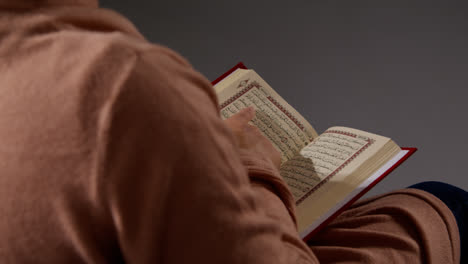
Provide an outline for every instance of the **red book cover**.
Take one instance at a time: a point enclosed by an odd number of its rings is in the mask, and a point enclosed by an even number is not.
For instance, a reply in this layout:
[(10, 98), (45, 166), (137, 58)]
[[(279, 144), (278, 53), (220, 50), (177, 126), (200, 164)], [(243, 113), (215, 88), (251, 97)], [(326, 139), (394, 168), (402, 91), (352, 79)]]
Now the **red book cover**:
[(237, 64), (229, 70), (213, 81), (212, 80), (212, 85), (215, 85), (225, 78), (230, 74), (236, 70), (240, 68), (241, 69), (247, 69), (247, 67), (242, 63), (244, 62), (240, 62)]

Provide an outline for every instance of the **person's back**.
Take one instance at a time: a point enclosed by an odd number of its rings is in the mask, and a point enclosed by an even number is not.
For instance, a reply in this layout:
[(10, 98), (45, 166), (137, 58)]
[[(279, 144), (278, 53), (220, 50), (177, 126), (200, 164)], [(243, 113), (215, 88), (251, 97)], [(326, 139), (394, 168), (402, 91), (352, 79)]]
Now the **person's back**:
[[(134, 164), (119, 163), (120, 159), (151, 154), (140, 146), (153, 143), (146, 136), (153, 136), (161, 141), (157, 134), (149, 135), (155, 128), (143, 128), (146, 113), (165, 121), (157, 112), (164, 110), (155, 106), (153, 110), (139, 109), (135, 105), (148, 106), (144, 101), (145, 91), (139, 87), (146, 84), (155, 90), (150, 96), (170, 97), (157, 86), (132, 80), (139, 74), (149, 75), (144, 69), (145, 60), (140, 53), (145, 53), (149, 60), (158, 61), (163, 69), (145, 67), (155, 75), (167, 73), (168, 77), (158, 78), (162, 82), (167, 81), (173, 69), (189, 69), (188, 64), (171, 51), (148, 43), (128, 21), (113, 11), (97, 9), (97, 1), (57, 1), (49, 5), (43, 1), (0, 1), (0, 228), (0, 263), (65, 263), (90, 262), (111, 263), (123, 261), (125, 253), (127, 260), (139, 259), (130, 252), (120, 252), (126, 243), (139, 247), (139, 242), (127, 241), (134, 238), (118, 237), (126, 235), (128, 227), (119, 222), (124, 206), (119, 199), (125, 199), (113, 195), (123, 183), (117, 178), (105, 179), (103, 175), (118, 169), (130, 175), (129, 170), (136, 174), (144, 172), (142, 168), (123, 168)], [(134, 191), (130, 188), (121, 194), (131, 200)], [(126, 140), (137, 149), (126, 153)], [(135, 129), (142, 139), (141, 145), (132, 136)], [(142, 259), (157, 253), (139, 254)], [(145, 158), (141, 158), (142, 162), (135, 166), (145, 166)], [(158, 219), (148, 219), (157, 227)], [(139, 236), (134, 229), (127, 234)], [(154, 119), (148, 116), (149, 124), (154, 124)], [(161, 151), (167, 151), (167, 147), (161, 146)], [(170, 153), (165, 152), (166, 157), (171, 158)], [(140, 121), (134, 123), (126, 118)], [(107, 164), (112, 159), (116, 164)], [(105, 180), (114, 181), (110, 185)]]
[[(363, 203), (348, 211), (325, 231), (310, 242), (312, 250), (298, 237), (294, 217), (294, 201), (271, 161), (254, 153), (237, 148), (234, 136), (220, 118), (215, 94), (209, 82), (198, 73), (182, 58), (168, 49), (148, 43), (127, 20), (112, 11), (97, 9), (97, 1), (91, 0), (0, 0), (0, 263), (7, 263), (257, 263), (317, 263), (319, 259), (332, 262), (342, 253), (348, 261), (369, 260), (383, 260), (390, 256), (406, 260), (423, 259), (456, 261), (459, 253), (454, 235), (456, 223), (442, 203), (415, 191), (401, 192), (367, 204)], [(411, 212), (405, 225), (383, 216), (371, 227), (379, 231), (366, 229), (371, 225), (361, 223), (360, 213), (372, 214), (379, 203), (385, 205), (408, 196), (406, 210), (426, 199), (431, 200), (419, 211)], [(420, 219), (427, 214), (434, 216), (429, 223), (446, 221), (448, 232), (443, 224), (439, 228), (423, 230), (415, 235), (411, 228), (424, 226)], [(365, 234), (367, 241), (358, 250), (350, 243), (344, 246), (336, 244), (351, 241), (340, 237), (355, 238)], [(429, 240), (440, 233), (442, 247)], [(380, 241), (380, 250), (373, 251), (375, 241)], [(383, 215), (395, 209), (378, 211)], [(418, 245), (419, 239), (425, 243), (423, 248)], [(388, 243), (383, 238), (393, 238)]]
[[(110, 10), (97, 9), (97, 0), (49, 1), (24, 0), (20, 1), (0, 0), (0, 235), (0, 263), (153, 263), (186, 263), (195, 259), (209, 263), (217, 263), (252, 243), (251, 250), (282, 246), (282, 237), (294, 234), (287, 243), (297, 243), (295, 250), (267, 255), (234, 255), (230, 261), (238, 262), (240, 258), (249, 262), (287, 257), (292, 260), (312, 258), (310, 252), (295, 234), (294, 224), (286, 208), (276, 195), (251, 193), (246, 167), (242, 166), (231, 133), (220, 119), (216, 97), (210, 83), (198, 73), (182, 58), (169, 49), (147, 42), (125, 18)], [(276, 177), (271, 164), (246, 152), (243, 159), (265, 180)], [(272, 196), (275, 204), (280, 204), (279, 213), (265, 214), (258, 210), (258, 195)], [(265, 232), (242, 233), (237, 230), (251, 227), (269, 226)], [(285, 218), (286, 222), (272, 227), (272, 216)], [(223, 244), (219, 244), (219, 232), (224, 233)], [(276, 185), (284, 189), (283, 183), (276, 181)], [(264, 244), (266, 237), (271, 237), (275, 238)]]
[[(134, 51), (128, 47), (133, 41), (130, 36), (117, 31), (114, 25), (106, 23), (100, 16), (113, 16), (116, 22), (117, 15), (85, 7), (54, 8), (37, 13), (25, 9), (1, 11), (0, 22), (0, 170), (0, 263), (73, 263), (78, 260), (68, 257), (81, 255), (64, 233), (73, 232), (73, 226), (85, 224), (96, 227), (94, 237), (83, 237), (91, 234), (67, 234), (73, 239), (85, 241), (98, 249), (107, 243), (95, 244), (97, 238), (110, 241), (116, 238), (99, 237), (100, 232), (107, 233), (98, 222), (102, 216), (94, 215), (89, 209), (97, 206), (94, 191), (99, 188), (93, 177), (97, 176), (99, 168), (94, 167), (98, 151), (95, 144), (100, 140), (102, 123), (118, 83), (128, 74), (129, 63), (135, 59)], [(80, 219), (87, 219), (88, 223), (65, 223), (70, 219), (77, 219), (66, 214), (81, 214)], [(101, 249), (102, 254), (119, 251), (118, 244), (113, 248)], [(122, 25), (132, 31), (132, 26), (121, 20)], [(89, 18), (102, 23), (88, 23)], [(88, 197), (89, 203), (82, 203)]]

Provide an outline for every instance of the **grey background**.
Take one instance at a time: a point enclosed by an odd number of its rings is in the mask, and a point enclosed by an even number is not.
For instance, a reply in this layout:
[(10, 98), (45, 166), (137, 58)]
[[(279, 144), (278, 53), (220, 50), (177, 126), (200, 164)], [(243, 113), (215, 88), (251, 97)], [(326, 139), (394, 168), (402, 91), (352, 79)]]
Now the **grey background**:
[(101, 0), (101, 7), (111, 8), (129, 18), (150, 41), (170, 47), (188, 59), (194, 67), (212, 81), (240, 61), (255, 70), (320, 132), (333, 125), (343, 125), (365, 130), (393, 138), (401, 146), (419, 147), (418, 152), (372, 190), (367, 196), (405, 187), (417, 182), (431, 180), (442, 181), (468, 189), (468, 177), (466, 171), (468, 143), (467, 100), (468, 18), (467, 5), (462, 2), (430, 1), (253, 1), (129, 1)]

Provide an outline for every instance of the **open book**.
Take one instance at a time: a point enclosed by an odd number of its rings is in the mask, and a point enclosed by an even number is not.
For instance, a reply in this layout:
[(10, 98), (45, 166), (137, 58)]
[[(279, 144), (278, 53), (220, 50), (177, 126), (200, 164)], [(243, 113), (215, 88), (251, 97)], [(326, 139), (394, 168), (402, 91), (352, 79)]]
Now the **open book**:
[(416, 151), (416, 148), (401, 148), (389, 138), (346, 127), (331, 127), (319, 135), (311, 125), (261, 78), (255, 71), (247, 69), (240, 63), (213, 82), (220, 104), (222, 118), (226, 119), (246, 107), (253, 106), (256, 110), (256, 115), (251, 123), (259, 128), (281, 154), (282, 162), (280, 170), (280, 174), (288, 185), (296, 201), (298, 226), (300, 236), (306, 240), (364, 194), (384, 177)]

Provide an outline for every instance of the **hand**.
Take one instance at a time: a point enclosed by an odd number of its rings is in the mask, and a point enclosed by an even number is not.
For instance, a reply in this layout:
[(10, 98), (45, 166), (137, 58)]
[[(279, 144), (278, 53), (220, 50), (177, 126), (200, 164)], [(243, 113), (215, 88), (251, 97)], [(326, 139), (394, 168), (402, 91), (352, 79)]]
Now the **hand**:
[(269, 158), (278, 169), (280, 168), (281, 160), (281, 154), (266, 137), (262, 134), (258, 128), (254, 126), (247, 123), (252, 120), (255, 115), (255, 110), (252, 106), (241, 110), (234, 115), (224, 120), (226, 125), (230, 127), (235, 136), (237, 140), (238, 148), (248, 150), (256, 153), (259, 155)]

